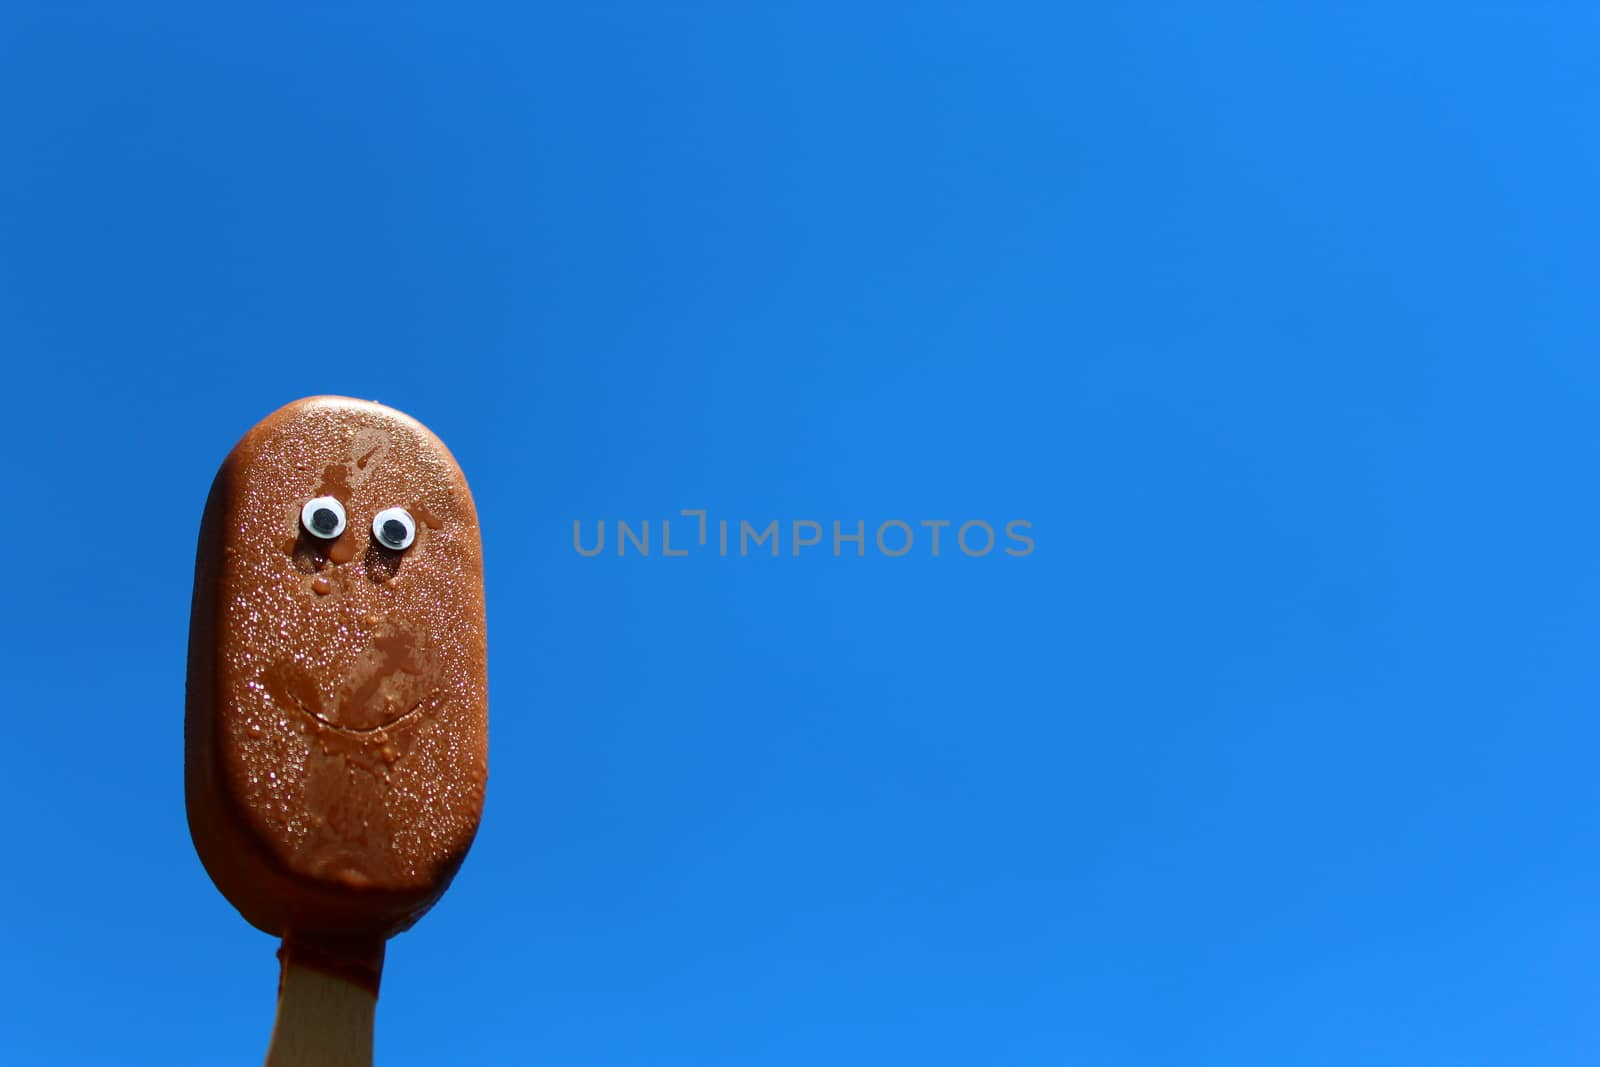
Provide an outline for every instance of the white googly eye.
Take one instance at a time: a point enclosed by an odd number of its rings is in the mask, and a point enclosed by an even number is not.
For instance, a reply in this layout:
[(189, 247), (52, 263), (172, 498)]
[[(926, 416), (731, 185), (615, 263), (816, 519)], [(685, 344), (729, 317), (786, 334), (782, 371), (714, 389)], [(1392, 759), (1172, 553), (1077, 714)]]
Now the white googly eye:
[(338, 538), (344, 531), (347, 523), (346, 512), (340, 501), (331, 496), (321, 496), (308, 501), (303, 507), (301, 513), (301, 523), (309, 534), (320, 539), (331, 540)]
[(373, 518), (372, 529), (373, 535), (380, 545), (395, 551), (403, 551), (413, 543), (416, 532), (416, 524), (409, 512), (401, 507), (391, 507), (380, 512)]

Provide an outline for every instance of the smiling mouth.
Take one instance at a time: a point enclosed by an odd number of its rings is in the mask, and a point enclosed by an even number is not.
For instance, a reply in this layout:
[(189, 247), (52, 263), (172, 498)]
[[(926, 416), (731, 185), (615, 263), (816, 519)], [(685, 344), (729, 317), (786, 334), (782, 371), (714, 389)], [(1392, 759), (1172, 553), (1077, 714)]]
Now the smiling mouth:
[[(426, 631), (411, 622), (391, 617), (376, 628), (360, 653), (341, 664), (309, 665), (295, 659), (282, 659), (262, 672), (261, 685), (280, 709), (294, 710), (330, 729), (357, 736), (391, 728), (417, 716), (440, 692), (437, 654), (430, 646)], [(336, 680), (331, 691), (317, 680)]]
[(424, 705), (436, 694), (437, 690), (432, 690), (414, 703), (405, 711), (398, 715), (385, 718), (374, 725), (358, 727), (344, 725), (334, 721), (325, 715), (308, 707), (299, 699), (290, 695), (289, 707), (314, 720), (325, 727), (341, 733), (352, 735), (361, 735), (372, 734), (398, 726), (420, 713)]
[(341, 682), (330, 696), (318, 682), (315, 674), (296, 660), (283, 660), (263, 671), (261, 686), (280, 709), (296, 711), (329, 729), (352, 735), (370, 734), (397, 726), (418, 715), (440, 692), (434, 660), (417, 636), (401, 630), (376, 635), (367, 649), (343, 670), (335, 673)]

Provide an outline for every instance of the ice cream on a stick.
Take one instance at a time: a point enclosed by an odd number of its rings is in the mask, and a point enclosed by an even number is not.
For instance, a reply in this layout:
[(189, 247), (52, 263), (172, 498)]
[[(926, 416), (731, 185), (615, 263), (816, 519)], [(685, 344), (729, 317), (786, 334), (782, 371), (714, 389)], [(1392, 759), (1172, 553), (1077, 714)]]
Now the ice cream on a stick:
[(385, 941), (415, 923), (447, 888), (477, 832), (487, 777), (486, 643), (480, 542), (476, 514), (463, 474), (443, 442), (411, 417), (380, 404), (340, 397), (314, 397), (288, 404), (251, 429), (226, 458), (212, 486), (201, 523), (191, 621), (186, 716), (186, 796), (191, 833), (201, 860), (218, 888), (251, 924), (282, 939), (279, 1011), (267, 1064), (370, 1063), (371, 1033)]

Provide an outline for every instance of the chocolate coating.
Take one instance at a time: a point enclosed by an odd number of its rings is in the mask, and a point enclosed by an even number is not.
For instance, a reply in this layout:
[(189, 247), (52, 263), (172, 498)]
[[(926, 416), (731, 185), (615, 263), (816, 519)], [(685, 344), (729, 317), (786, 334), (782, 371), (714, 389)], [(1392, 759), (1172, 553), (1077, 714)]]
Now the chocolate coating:
[[(444, 444), (413, 418), (375, 403), (339, 397), (314, 397), (288, 404), (251, 429), (226, 458), (212, 486), (201, 524), (191, 622), (186, 715), (186, 799), (191, 833), (202, 862), (218, 888), (252, 924), (268, 933), (341, 939), (391, 936), (415, 922), (448, 886), (477, 832), (487, 778), (487, 678), (481, 551), (476, 513), (464, 476)], [(303, 504), (325, 494), (342, 502), (349, 522), (332, 542), (313, 536), (300, 525)], [(415, 541), (402, 552), (383, 547), (373, 537), (373, 516), (399, 505), (415, 519)]]

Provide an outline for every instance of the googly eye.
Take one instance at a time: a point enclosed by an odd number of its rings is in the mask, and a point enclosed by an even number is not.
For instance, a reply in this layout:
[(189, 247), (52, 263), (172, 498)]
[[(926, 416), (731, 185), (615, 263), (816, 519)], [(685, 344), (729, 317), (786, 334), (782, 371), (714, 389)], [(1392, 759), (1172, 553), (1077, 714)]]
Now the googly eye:
[(346, 512), (340, 501), (331, 496), (321, 496), (308, 501), (303, 507), (301, 513), (301, 522), (308, 533), (320, 539), (331, 540), (338, 538), (344, 531), (347, 523)]
[(373, 518), (372, 529), (373, 535), (380, 545), (395, 551), (403, 551), (413, 543), (416, 532), (415, 521), (408, 511), (401, 507), (391, 507), (380, 512)]

